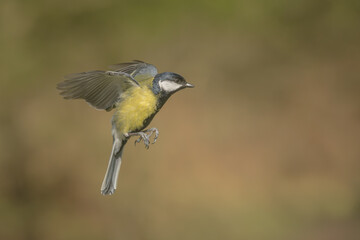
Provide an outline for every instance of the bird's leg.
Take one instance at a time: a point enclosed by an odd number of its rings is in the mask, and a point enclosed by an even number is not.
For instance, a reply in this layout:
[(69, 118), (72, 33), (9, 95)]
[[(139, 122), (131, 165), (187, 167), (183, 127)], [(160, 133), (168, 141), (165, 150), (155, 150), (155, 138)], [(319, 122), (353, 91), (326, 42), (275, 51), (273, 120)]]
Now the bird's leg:
[[(155, 128), (150, 128), (152, 129), (148, 129), (142, 132), (137, 132), (129, 133), (125, 134), (126, 137), (137, 136), (139, 136), (139, 138), (134, 142), (136, 146), (136, 143), (140, 143), (142, 139), (144, 142), (146, 150), (147, 149), (149, 148), (150, 140), (151, 135), (155, 132), (155, 136), (154, 139), (153, 144), (155, 143), (159, 135), (159, 131)], [(146, 132), (151, 132), (148, 134), (146, 134)]]

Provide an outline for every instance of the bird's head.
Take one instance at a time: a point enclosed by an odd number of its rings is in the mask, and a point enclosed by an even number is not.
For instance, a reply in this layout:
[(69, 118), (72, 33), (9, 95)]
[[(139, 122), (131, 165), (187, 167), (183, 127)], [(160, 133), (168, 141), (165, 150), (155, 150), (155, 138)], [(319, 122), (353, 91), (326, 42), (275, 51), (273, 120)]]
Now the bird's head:
[(166, 94), (170, 94), (175, 93), (175, 92), (185, 88), (193, 88), (194, 86), (186, 81), (181, 75), (175, 73), (169, 72), (165, 72), (163, 73), (157, 74), (154, 79), (154, 84), (155, 82), (154, 88), (155, 92), (161, 92)]

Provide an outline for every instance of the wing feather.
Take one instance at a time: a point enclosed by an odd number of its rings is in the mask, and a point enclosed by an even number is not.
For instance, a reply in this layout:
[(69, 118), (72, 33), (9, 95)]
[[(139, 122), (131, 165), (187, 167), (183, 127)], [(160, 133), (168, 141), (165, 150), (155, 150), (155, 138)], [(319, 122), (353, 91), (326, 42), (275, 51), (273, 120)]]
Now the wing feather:
[(156, 67), (154, 65), (137, 60), (132, 60), (134, 61), (130, 62), (116, 64), (109, 66), (109, 70), (110, 69), (117, 72), (122, 72), (126, 73), (130, 75), (137, 81), (140, 83), (150, 78), (154, 78), (158, 71)]
[(103, 71), (91, 71), (87, 72), (77, 73), (66, 76), (64, 81), (58, 84), (57, 87), (60, 91), (60, 94), (66, 99), (83, 99), (92, 106), (98, 109), (105, 109), (109, 112), (119, 100), (122, 93), (131, 87), (138, 87), (139, 84), (133, 77), (126, 73), (121, 72)]
[(121, 94), (126, 91), (131, 87), (137, 87), (144, 83), (147, 80), (155, 77), (158, 72), (156, 66), (137, 60), (130, 62), (122, 63), (109, 66), (112, 71), (100, 71), (98, 70), (94, 71), (77, 73), (71, 74), (65, 77), (65, 81), (58, 84), (57, 87), (60, 91), (60, 94), (66, 99), (83, 99), (92, 106), (98, 109), (103, 109), (110, 111), (121, 98)]

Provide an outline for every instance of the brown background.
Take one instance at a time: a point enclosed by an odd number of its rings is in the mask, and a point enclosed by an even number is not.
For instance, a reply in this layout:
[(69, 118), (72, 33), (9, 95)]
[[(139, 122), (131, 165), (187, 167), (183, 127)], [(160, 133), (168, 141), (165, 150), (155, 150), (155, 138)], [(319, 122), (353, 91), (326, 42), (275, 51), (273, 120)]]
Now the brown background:
[[(63, 1), (30, 1), (2, 0), (0, 7), (0, 239), (53, 239), (133, 239), (172, 239), (242, 239), (246, 240), (289, 239), (360, 239), (360, 78), (360, 1), (301, 0), (287, 1), (160, 0), (154, 1)], [(134, 147), (132, 141), (127, 145), (116, 194), (110, 197), (101, 196), (99, 191), (111, 149), (110, 113), (96, 111), (82, 101), (64, 101), (54, 87), (68, 73), (106, 68), (109, 64), (138, 59), (155, 64), (160, 70), (180, 73), (197, 87), (179, 92), (171, 98), (149, 126), (160, 129), (159, 141), (148, 150), (141, 145)]]

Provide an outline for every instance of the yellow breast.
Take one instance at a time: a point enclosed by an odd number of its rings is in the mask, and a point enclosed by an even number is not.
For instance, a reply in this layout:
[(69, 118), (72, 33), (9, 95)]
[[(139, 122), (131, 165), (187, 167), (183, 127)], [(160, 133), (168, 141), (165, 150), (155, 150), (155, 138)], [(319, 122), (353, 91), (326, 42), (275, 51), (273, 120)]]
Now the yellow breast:
[(122, 133), (126, 133), (142, 129), (144, 121), (153, 114), (155, 113), (156, 109), (157, 98), (152, 91), (146, 85), (141, 87), (137, 87), (130, 90), (123, 97), (123, 99), (116, 108), (114, 119), (116, 123), (118, 131)]

